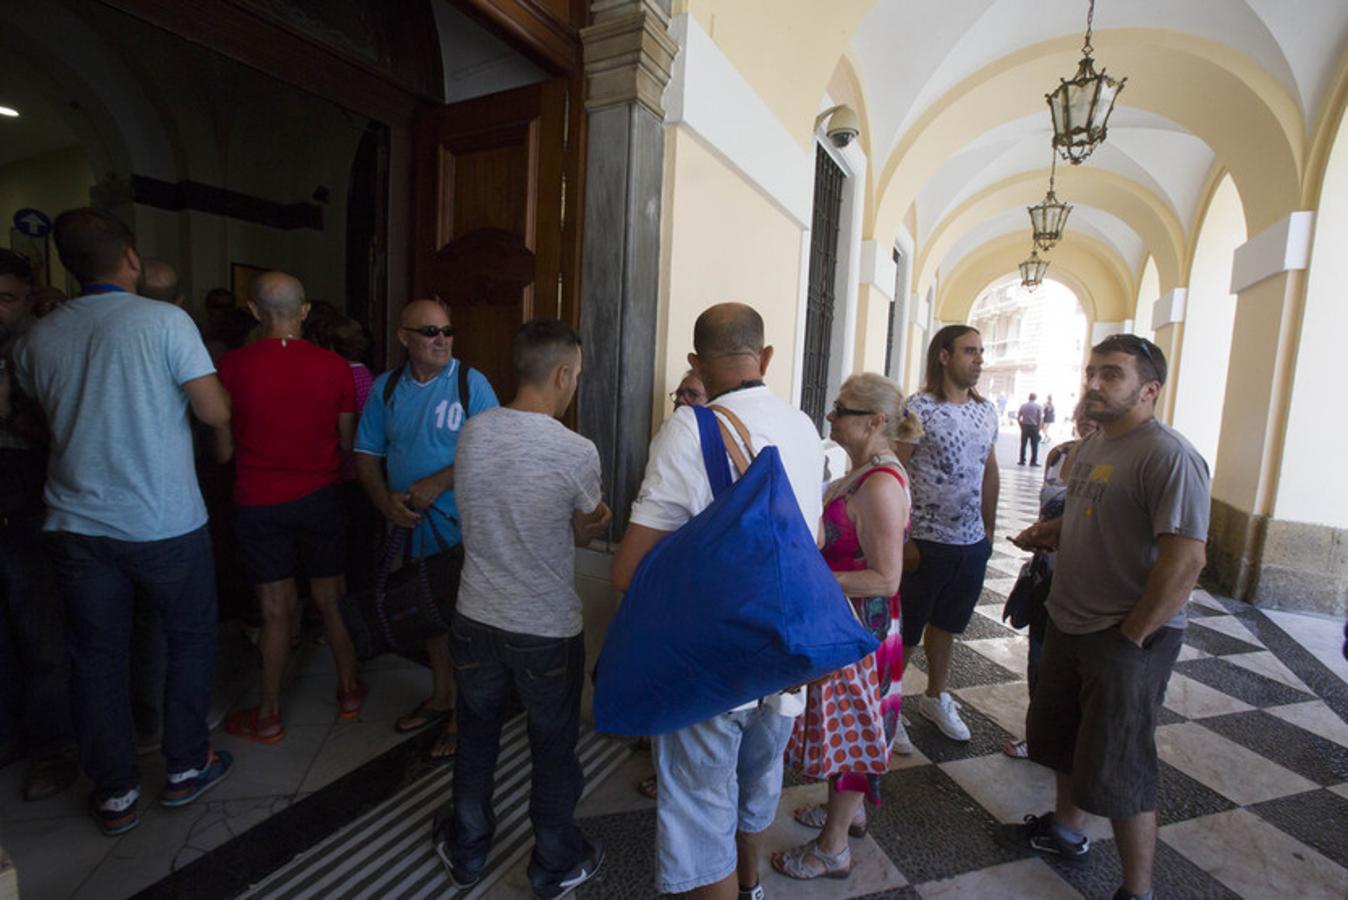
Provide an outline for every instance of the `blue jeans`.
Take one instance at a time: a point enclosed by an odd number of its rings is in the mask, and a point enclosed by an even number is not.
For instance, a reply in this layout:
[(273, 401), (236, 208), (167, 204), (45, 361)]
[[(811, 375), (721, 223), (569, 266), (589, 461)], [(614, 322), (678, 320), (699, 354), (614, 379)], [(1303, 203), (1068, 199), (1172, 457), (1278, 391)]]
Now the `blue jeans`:
[(21, 747), (36, 758), (67, 747), (73, 738), (69, 690), (69, 680), (61, 608), (54, 586), (52, 566), (42, 539), (43, 509), (20, 513), (0, 519), (0, 755)]
[(59, 589), (65, 604), (81, 767), (93, 781), (98, 802), (139, 787), (131, 696), (130, 661), (136, 594), (157, 608), (165, 649), (165, 674), (162, 745), (170, 775), (199, 767), (209, 752), (208, 716), (217, 647), (217, 602), (213, 558), (205, 526), (180, 537), (137, 543), (65, 532), (54, 532), (49, 539)]
[(532, 766), (529, 812), (536, 842), (527, 873), (536, 890), (554, 885), (583, 860), (589, 850), (573, 818), (583, 787), (583, 774), (576, 752), (585, 657), (584, 637), (550, 638), (507, 632), (455, 614), (452, 618), (449, 640), (458, 690), (458, 747), (454, 766), (450, 848), (455, 865), (475, 871), (489, 853), (496, 825), (492, 804), (496, 765), (512, 684), (526, 711)]
[(133, 720), (139, 738), (150, 738), (160, 733), (163, 713), (166, 654), (157, 606), (147, 597), (137, 597), (134, 615), (131, 667), (131, 696)]

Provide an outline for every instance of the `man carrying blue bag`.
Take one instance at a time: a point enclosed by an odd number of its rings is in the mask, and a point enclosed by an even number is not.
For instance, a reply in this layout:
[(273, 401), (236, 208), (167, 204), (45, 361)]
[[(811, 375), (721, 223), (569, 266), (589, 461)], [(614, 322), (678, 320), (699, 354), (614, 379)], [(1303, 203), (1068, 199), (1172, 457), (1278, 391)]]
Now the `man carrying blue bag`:
[[(783, 755), (795, 717), (803, 711), (803, 690), (772, 693), (653, 738), (658, 785), (657, 880), (660, 891), (712, 898), (762, 898), (758, 872), (760, 835), (773, 822), (781, 792)], [(770, 393), (763, 380), (773, 349), (764, 345), (763, 319), (749, 306), (727, 302), (705, 310), (696, 322), (690, 365), (706, 386), (712, 404), (727, 410), (746, 427), (749, 446), (731, 429), (723, 432), (731, 457), (775, 447), (806, 528), (803, 543), (818, 532), (824, 459), (820, 438), (808, 416)], [(611, 570), (615, 586), (625, 591), (638, 573), (639, 564), (659, 543), (713, 504), (714, 494), (695, 409), (678, 409), (653, 440), (645, 477)], [(726, 568), (725, 584), (734, 585), (733, 553), (709, 564)], [(610, 655), (607, 645), (600, 667), (601, 687)], [(781, 577), (789, 577), (790, 559), (775, 568)], [(685, 683), (683, 690), (700, 692), (702, 684)], [(744, 654), (751, 657), (755, 648), (743, 647)], [(801, 553), (817, 552), (806, 544)]]

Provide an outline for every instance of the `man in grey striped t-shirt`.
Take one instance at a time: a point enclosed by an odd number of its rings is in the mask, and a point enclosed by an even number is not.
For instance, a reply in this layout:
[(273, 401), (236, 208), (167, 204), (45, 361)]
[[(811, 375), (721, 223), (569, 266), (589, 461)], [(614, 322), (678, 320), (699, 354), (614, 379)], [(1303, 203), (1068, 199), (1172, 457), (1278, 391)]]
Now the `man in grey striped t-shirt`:
[(525, 707), (533, 764), (529, 810), (536, 843), (527, 872), (537, 898), (560, 896), (592, 877), (604, 857), (600, 845), (582, 835), (573, 818), (584, 777), (576, 753), (585, 657), (580, 600), (574, 588), (574, 551), (602, 534), (612, 516), (602, 499), (600, 462), (595, 445), (558, 422), (572, 401), (581, 367), (580, 339), (570, 327), (557, 320), (536, 320), (526, 323), (515, 336), (512, 350), (518, 391), (511, 403), (471, 418), (460, 435), (455, 462), (455, 489), (464, 537), (465, 562), (449, 639), (459, 693), (459, 737), (451, 807), (436, 819), (432, 840), (455, 885), (465, 888), (479, 881), (492, 843), (494, 774), (512, 684)]

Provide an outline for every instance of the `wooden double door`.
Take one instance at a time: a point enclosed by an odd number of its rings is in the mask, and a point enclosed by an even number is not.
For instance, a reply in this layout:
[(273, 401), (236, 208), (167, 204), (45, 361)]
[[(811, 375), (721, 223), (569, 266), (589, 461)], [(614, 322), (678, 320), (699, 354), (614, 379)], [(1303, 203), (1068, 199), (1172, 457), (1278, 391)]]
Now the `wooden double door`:
[(520, 324), (531, 318), (558, 318), (578, 326), (582, 137), (583, 121), (578, 82), (557, 79), (430, 110), (419, 117), (415, 127), (415, 227), (414, 297), (438, 296), (448, 304), (456, 331), (453, 354), (486, 374), (503, 403), (515, 393), (510, 340)]

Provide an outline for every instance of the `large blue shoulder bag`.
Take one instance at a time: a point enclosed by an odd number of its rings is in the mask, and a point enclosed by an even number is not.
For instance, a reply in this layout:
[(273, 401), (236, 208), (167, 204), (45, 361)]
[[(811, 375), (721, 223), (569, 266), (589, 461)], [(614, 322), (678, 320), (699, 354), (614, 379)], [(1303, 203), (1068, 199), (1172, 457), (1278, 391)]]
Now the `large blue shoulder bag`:
[[(803, 518), (776, 447), (769, 446), (754, 456), (747, 430), (731, 411), (714, 407), (696, 409), (705, 468), (714, 496), (712, 504), (656, 546), (645, 556), (611, 625), (598, 663), (594, 704), (597, 730), (619, 735), (653, 735), (671, 732), (842, 668), (875, 651), (878, 644), (855, 617)], [(753, 461), (750, 465), (717, 413), (733, 423)], [(741, 478), (732, 481), (727, 455), (734, 459)]]

